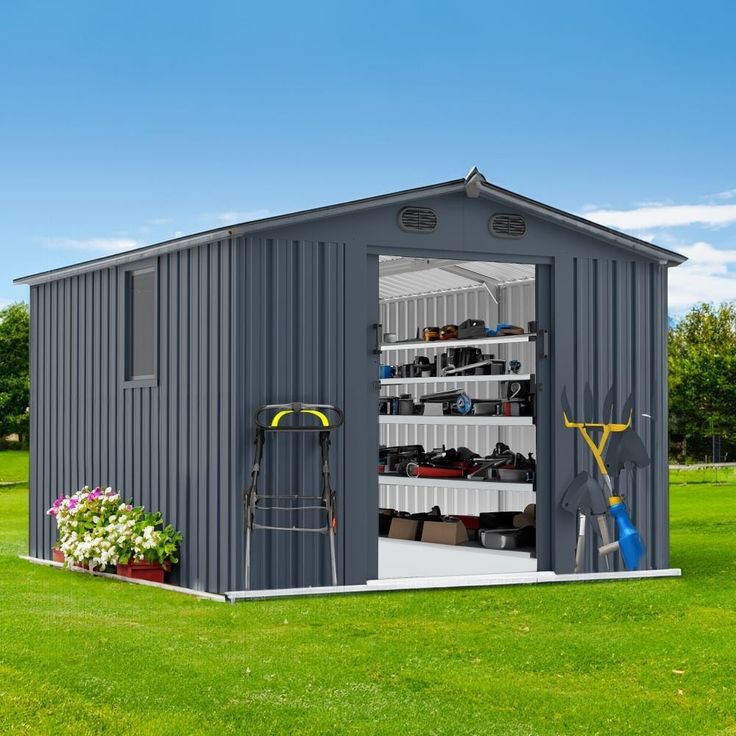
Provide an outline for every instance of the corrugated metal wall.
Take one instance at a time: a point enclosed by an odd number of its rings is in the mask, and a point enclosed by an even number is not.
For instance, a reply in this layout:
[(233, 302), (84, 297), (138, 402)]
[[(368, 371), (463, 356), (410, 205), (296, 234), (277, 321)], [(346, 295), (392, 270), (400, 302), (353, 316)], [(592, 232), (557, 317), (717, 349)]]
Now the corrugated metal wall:
[[(600, 421), (604, 397), (611, 387), (615, 387), (615, 416), (624, 422), (623, 407), (629, 395), (633, 395), (633, 425), (650, 453), (651, 463), (646, 469), (624, 471), (620, 477), (620, 489), (625, 498), (633, 521), (643, 537), (647, 550), (643, 568), (659, 568), (668, 566), (668, 543), (667, 426), (666, 385), (666, 334), (662, 327), (666, 322), (666, 267), (653, 263), (647, 263), (577, 258), (574, 267), (575, 306), (573, 323), (575, 352), (574, 358), (575, 374), (573, 385), (566, 386), (576, 416), (589, 421)], [(576, 459), (574, 473), (594, 470), (591, 454), (580, 438), (575, 437)], [(590, 529), (586, 565), (588, 569), (605, 569), (593, 549), (592, 534)], [(593, 400), (586, 413), (585, 387), (590, 386)], [(616, 567), (621, 569), (621, 560), (616, 560)]]
[[(120, 273), (109, 269), (33, 287), (33, 501), (30, 547), (34, 555), (48, 557), (55, 537), (52, 520), (43, 514), (56, 496), (88, 485), (110, 484), (149, 509), (160, 511), (185, 537), (174, 581), (189, 587), (217, 591), (244, 587), (242, 499), (252, 461), (253, 413), (260, 404), (298, 400), (344, 406), (342, 361), (344, 279), (343, 246), (335, 243), (242, 239), (164, 255), (158, 260), (159, 344), (158, 386), (150, 388), (122, 388), (118, 325), (121, 303)], [(253, 545), (254, 587), (287, 587), (328, 583), (329, 574), (326, 536), (259, 532)], [(317, 435), (268, 437), (261, 491), (320, 491), (320, 468)], [(342, 432), (333, 439), (333, 476), (340, 510), (344, 498)], [(339, 550), (342, 568), (344, 537), (341, 517)], [(297, 522), (310, 523), (316, 520), (302, 516)]]
[[(381, 322), (385, 331), (395, 332), (399, 340), (414, 338), (418, 327), (459, 323), (468, 318), (481, 318), (491, 327), (502, 321), (526, 327), (527, 323), (535, 318), (535, 291), (533, 281), (515, 285), (507, 285), (497, 289), (498, 305), (486, 289), (481, 287), (445, 294), (434, 294), (382, 301), (380, 307)], [(425, 448), (466, 446), (481, 454), (489, 454), (498, 441), (504, 442), (517, 452), (536, 452), (535, 433), (532, 427), (480, 427), (420, 425), (381, 425), (381, 445), (422, 444)], [(477, 489), (452, 490), (421, 486), (382, 485), (379, 490), (380, 505), (412, 512), (424, 511), (437, 503), (445, 513), (474, 514), (480, 511), (510, 510), (523, 507), (535, 500), (532, 492), (500, 492)], [(494, 354), (503, 360), (518, 359), (522, 361), (522, 372), (534, 372), (535, 358), (533, 344), (494, 345)], [(381, 359), (394, 365), (412, 362), (415, 355), (425, 355), (425, 351), (387, 351)], [(470, 385), (471, 395), (476, 398), (498, 397), (498, 383), (489, 382)], [(452, 383), (438, 382), (415, 387), (416, 396), (454, 387)], [(397, 395), (406, 391), (407, 386), (387, 386), (382, 389), (382, 395)]]
[[(335, 243), (258, 238), (237, 241), (241, 253), (238, 280), (241, 297), (237, 321), (241, 344), (238, 409), (243, 425), (244, 444), (237, 450), (243, 455), (244, 472), (250, 472), (254, 437), (253, 414), (263, 404), (297, 401), (328, 403), (344, 408), (344, 245)], [(252, 557), (253, 588), (279, 588), (329, 584), (328, 540), (324, 535), (261, 531), (255, 533)], [(260, 486), (261, 493), (291, 493), (298, 490), (315, 495), (321, 491), (318, 434), (271, 433), (267, 437)], [(344, 430), (334, 432), (331, 457), (333, 481), (337, 492), (340, 570), (342, 574), (345, 532), (344, 443)], [(300, 525), (319, 525), (323, 520), (316, 512), (295, 517)], [(259, 515), (259, 521), (280, 525), (288, 521), (288, 514)], [(238, 565), (238, 590), (244, 586), (242, 563)]]
[(223, 242), (162, 256), (158, 262), (159, 326), (158, 386), (151, 388), (122, 388), (118, 333), (121, 289), (117, 269), (102, 270), (33, 287), (32, 377), (32, 476), (30, 547), (32, 554), (47, 558), (56, 533), (52, 520), (43, 514), (56, 496), (89, 485), (110, 484), (149, 509), (162, 511), (166, 519), (185, 534), (181, 557), (174, 580), (196, 589), (223, 590), (236, 582), (231, 562), (236, 545), (240, 479), (233, 461), (240, 439), (232, 397), (236, 381), (232, 300), (236, 290), (233, 246)]

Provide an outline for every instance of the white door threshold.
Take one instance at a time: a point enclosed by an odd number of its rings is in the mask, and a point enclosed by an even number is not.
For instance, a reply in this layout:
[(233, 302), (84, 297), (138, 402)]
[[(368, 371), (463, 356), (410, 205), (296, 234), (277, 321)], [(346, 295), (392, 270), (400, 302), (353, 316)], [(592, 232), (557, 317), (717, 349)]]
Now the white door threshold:
[(224, 594), (229, 601), (258, 600), (280, 598), (342, 594), (371, 593), (406, 590), (428, 590), (435, 589), (481, 587), (549, 583), (586, 582), (650, 578), (681, 577), (682, 571), (678, 568), (666, 568), (668, 569), (574, 574), (558, 574), (548, 571), (520, 573), (507, 573), (491, 575), (453, 576), (426, 578), (400, 578), (377, 580), (370, 580), (364, 585), (327, 586), (265, 590), (239, 591), (229, 591)]
[[(93, 571), (83, 568), (74, 566), (69, 568), (71, 572), (84, 574), (111, 579), (119, 582), (136, 584), (188, 595), (204, 599), (220, 602), (227, 602), (226, 596), (222, 594), (217, 594), (173, 585), (169, 584), (125, 577), (111, 573), (99, 571)], [(23, 555), (19, 555), (19, 558), (32, 563), (51, 567), (62, 568), (64, 567), (63, 563), (56, 562), (46, 559)]]

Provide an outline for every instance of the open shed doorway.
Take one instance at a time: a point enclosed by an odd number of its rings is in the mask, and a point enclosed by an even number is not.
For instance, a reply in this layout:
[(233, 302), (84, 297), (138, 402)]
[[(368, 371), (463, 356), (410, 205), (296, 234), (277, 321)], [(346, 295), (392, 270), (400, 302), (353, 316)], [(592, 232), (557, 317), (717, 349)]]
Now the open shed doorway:
[(379, 257), (380, 368), (378, 485), (379, 501), (378, 577), (385, 580), (474, 575), (518, 574), (537, 571), (536, 518), (536, 467), (537, 433), (535, 412), (536, 340), (536, 265), (523, 263), (456, 261), (383, 255)]

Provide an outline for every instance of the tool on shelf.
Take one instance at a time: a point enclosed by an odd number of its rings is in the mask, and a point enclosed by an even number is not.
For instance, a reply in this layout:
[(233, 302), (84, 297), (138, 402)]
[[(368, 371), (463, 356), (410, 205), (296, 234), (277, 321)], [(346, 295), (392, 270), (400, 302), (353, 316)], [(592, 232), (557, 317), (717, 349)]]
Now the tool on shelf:
[[(567, 397), (563, 392), (563, 418), (565, 427), (577, 430), (592, 454), (604, 484), (603, 493), (607, 503), (607, 510), (615, 521), (618, 532), (618, 540), (612, 542), (608, 536), (608, 528), (595, 492), (592, 487), (596, 485), (588, 475), (581, 473), (572, 482), (563, 495), (562, 506), (567, 510), (581, 515), (579, 526), (576, 553), (576, 572), (582, 571), (585, 536), (585, 521), (590, 514), (596, 519), (603, 543), (597, 550), (604, 557), (615, 552), (620, 552), (626, 567), (631, 570), (637, 570), (644, 554), (644, 545), (628, 514), (623, 498), (615, 492), (604, 455), (609, 438), (630, 431), (632, 426), (633, 412), (629, 404), (628, 409), (628, 419), (625, 423), (609, 422), (573, 422), (568, 417)], [(642, 462), (642, 457), (626, 458), (620, 448), (617, 452), (616, 467), (624, 465), (627, 461)], [(604, 416), (610, 416), (613, 404), (612, 395), (610, 391), (604, 403)], [(597, 442), (590, 434), (590, 430), (600, 432)], [(629, 438), (627, 445), (636, 448), (636, 443)]]
[[(336, 495), (331, 483), (329, 460), (330, 433), (343, 425), (344, 415), (340, 408), (327, 404), (311, 404), (299, 402), (282, 404), (268, 404), (257, 409), (255, 413), (256, 434), (254, 460), (251, 472), (251, 482), (245, 494), (246, 545), (245, 554), (245, 589), (249, 591), (251, 582), (251, 550), (252, 536), (256, 530), (323, 534), (329, 537), (332, 585), (337, 585), (337, 570), (335, 544), (336, 523)], [(320, 495), (303, 495), (298, 492), (287, 494), (281, 493), (261, 494), (257, 488), (263, 460), (263, 454), (266, 436), (270, 432), (274, 433), (285, 432), (318, 433), (321, 452), (322, 491)], [(266, 512), (294, 515), (304, 511), (313, 511), (324, 515), (324, 522), (317, 526), (303, 526), (263, 523), (256, 521), (256, 514)], [(293, 415), (298, 419), (316, 417), (320, 424), (281, 424), (283, 418)]]
[[(483, 319), (476, 318), (469, 318), (458, 324), (451, 323), (442, 326), (432, 325), (417, 328), (414, 336), (408, 339), (398, 340), (396, 332), (383, 332), (383, 324), (375, 323), (377, 343), (382, 337), (385, 344), (391, 344), (400, 349), (402, 345), (423, 342), (482, 340), (486, 338), (520, 336), (527, 336), (532, 339), (536, 330), (536, 322), (528, 322), (528, 331), (521, 327), (507, 323), (497, 323), (495, 328), (488, 327)], [(376, 345), (379, 353), (381, 345)]]
[(475, 479), (486, 477), (490, 479), (497, 479), (503, 482), (533, 482), (535, 477), (536, 462), (531, 452), (526, 456), (520, 453), (512, 451), (509, 446), (502, 442), (497, 442), (492, 453), (484, 458), (478, 458), (473, 461), (474, 467), (468, 478)]
[(378, 473), (385, 475), (393, 474), (406, 477), (463, 478), (474, 480), (498, 481), (512, 483), (530, 483), (534, 481), (536, 464), (532, 453), (525, 455), (514, 452), (504, 443), (498, 442), (495, 447), (493, 453), (484, 458), (466, 447), (448, 448), (444, 446), (426, 451), (422, 445), (385, 446), (379, 448)]

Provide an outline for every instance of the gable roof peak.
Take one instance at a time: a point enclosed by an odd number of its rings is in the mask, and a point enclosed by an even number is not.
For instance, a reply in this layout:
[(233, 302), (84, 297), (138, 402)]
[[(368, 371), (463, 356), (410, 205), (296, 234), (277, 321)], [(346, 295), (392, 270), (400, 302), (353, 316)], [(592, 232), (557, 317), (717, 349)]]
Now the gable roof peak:
[(467, 174), (464, 181), (466, 194), (469, 198), (478, 198), (480, 195), (481, 189), (483, 185), (487, 184), (487, 181), (485, 177), (480, 171), (476, 165)]

